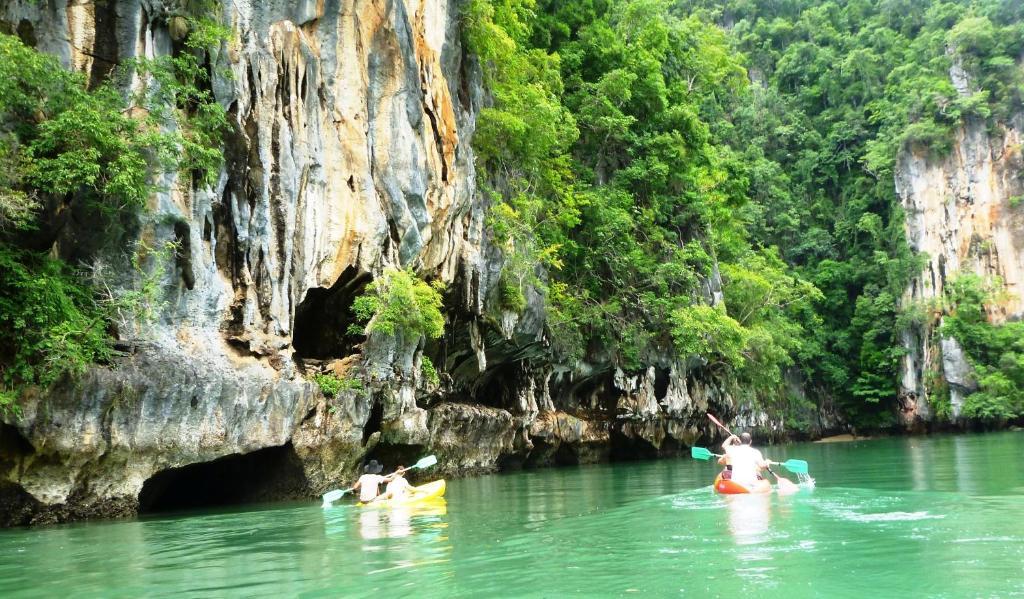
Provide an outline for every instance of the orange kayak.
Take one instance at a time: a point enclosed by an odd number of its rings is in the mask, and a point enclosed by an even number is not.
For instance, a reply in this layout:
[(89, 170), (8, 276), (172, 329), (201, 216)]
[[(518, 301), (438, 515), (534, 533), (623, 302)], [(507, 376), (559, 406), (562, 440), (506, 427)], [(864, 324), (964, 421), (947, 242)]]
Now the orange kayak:
[(769, 480), (758, 480), (756, 484), (749, 488), (746, 486), (723, 477), (722, 473), (719, 473), (714, 482), (714, 489), (717, 493), (724, 494), (756, 494), (769, 493), (773, 490)]

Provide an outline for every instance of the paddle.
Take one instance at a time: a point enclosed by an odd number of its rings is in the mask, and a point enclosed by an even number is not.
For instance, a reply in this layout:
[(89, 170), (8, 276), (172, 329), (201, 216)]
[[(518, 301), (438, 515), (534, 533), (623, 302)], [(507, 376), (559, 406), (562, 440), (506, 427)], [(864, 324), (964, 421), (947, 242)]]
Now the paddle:
[[(354, 490), (354, 488), (340, 489), (330, 491), (323, 495), (323, 507), (329, 507), (333, 502), (338, 500), (346, 494)], [(401, 472), (419, 468), (420, 469), (435, 465), (437, 461), (436, 455), (430, 455), (421, 459), (412, 466), (401, 469)]]
[(438, 461), (435, 455), (430, 455), (421, 459), (415, 464), (409, 467), (402, 469), (402, 472), (412, 469), (420, 469), (435, 465)]
[(329, 491), (323, 495), (323, 507), (328, 507), (335, 501), (339, 499), (346, 494), (353, 491), (355, 488), (350, 488), (342, 490), (341, 489)]
[(708, 460), (714, 457), (720, 457), (719, 455), (711, 452), (707, 449), (702, 447), (691, 447), (691, 457), (695, 459), (704, 460)]
[(783, 463), (771, 462), (775, 464), (781, 465), (794, 474), (808, 474), (808, 464), (806, 461), (797, 459), (790, 459)]

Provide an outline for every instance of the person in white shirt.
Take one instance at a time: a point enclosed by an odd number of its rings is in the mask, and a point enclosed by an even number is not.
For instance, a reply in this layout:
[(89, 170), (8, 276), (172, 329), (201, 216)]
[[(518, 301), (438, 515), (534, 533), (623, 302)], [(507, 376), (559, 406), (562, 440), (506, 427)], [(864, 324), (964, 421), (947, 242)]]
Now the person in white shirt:
[(359, 490), (359, 500), (364, 503), (371, 501), (378, 497), (380, 485), (389, 481), (390, 477), (379, 476), (383, 469), (383, 465), (376, 460), (372, 460), (364, 466), (364, 473), (353, 486), (353, 490)]
[(731, 480), (748, 488), (752, 488), (761, 480), (760, 471), (770, 465), (764, 458), (760, 451), (753, 448), (751, 434), (744, 432), (739, 436), (731, 435), (721, 444), (725, 455), (718, 461), (729, 466), (731, 471)]
[(405, 467), (399, 465), (395, 472), (389, 476), (390, 480), (387, 485), (385, 492), (381, 497), (388, 499), (402, 499), (414, 493), (414, 489), (404, 476)]

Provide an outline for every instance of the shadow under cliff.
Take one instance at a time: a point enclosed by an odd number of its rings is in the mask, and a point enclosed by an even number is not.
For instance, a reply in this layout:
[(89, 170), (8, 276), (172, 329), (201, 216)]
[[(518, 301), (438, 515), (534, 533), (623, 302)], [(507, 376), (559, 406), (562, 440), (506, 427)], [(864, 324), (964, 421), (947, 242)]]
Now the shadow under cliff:
[(301, 463), (290, 442), (282, 446), (266, 448), (249, 453), (229, 455), (218, 459), (160, 471), (146, 481), (138, 497), (138, 513), (143, 514), (245, 504), (308, 496), (308, 484)]

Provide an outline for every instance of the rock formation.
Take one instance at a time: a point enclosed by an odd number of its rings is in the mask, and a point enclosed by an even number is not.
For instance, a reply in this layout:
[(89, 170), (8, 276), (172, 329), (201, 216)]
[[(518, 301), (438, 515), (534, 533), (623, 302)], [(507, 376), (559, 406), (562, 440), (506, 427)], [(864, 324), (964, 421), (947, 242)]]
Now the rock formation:
[[(927, 254), (928, 262), (923, 272), (913, 278), (903, 298), (904, 305), (940, 299), (945, 283), (958, 273), (967, 272), (1001, 280), (1007, 292), (999, 305), (992, 307), (989, 316), (993, 323), (1020, 318), (1024, 311), (1024, 207), (1017, 202), (1024, 192), (1024, 158), (1021, 153), (1024, 118), (1020, 117), (993, 133), (982, 120), (970, 121), (959, 130), (950, 153), (940, 159), (910, 152), (903, 154), (898, 162), (896, 187), (906, 213), (906, 228), (911, 248)], [(940, 318), (904, 332), (903, 342), (908, 354), (902, 359), (901, 404), (905, 425), (915, 426), (931, 420), (934, 416), (928, 400), (927, 376), (942, 376), (948, 385), (953, 419), (957, 418), (964, 397), (976, 388), (971, 368), (957, 342), (950, 338), (939, 339), (936, 329), (942, 323)], [(958, 86), (962, 93), (970, 93), (963, 81)], [(954, 68), (954, 81), (961, 81)]]
[[(138, 236), (152, 246), (176, 241), (176, 257), (163, 271), (164, 302), (153, 323), (121, 323), (118, 360), (23, 399), (23, 415), (0, 424), (0, 525), (49, 522), (225, 502), (313, 496), (353, 480), (364, 457), (407, 463), (426, 453), (438, 454), (437, 474), (489, 471), (505, 466), (574, 462), (669, 453), (714, 434), (702, 413), (710, 407), (726, 418), (742, 411), (732, 398), (701, 377), (701, 366), (653, 358), (641, 373), (624, 373), (600, 362), (569, 366), (553, 363), (547, 348), (542, 298), (531, 292), (523, 314), (503, 313), (492, 300), (504, 260), (485, 229), (486, 198), (476, 191), (472, 138), (476, 113), (486, 101), (478, 67), (462, 47), (457, 0), (335, 0), (284, 2), (228, 0), (221, 16), (233, 32), (231, 41), (212, 51), (213, 91), (230, 116), (234, 132), (225, 142), (226, 164), (215, 185), (201, 189), (167, 174), (139, 226)], [(182, 6), (173, 0), (20, 0), (0, 3), (0, 24), (98, 82), (132, 57), (168, 56), (183, 35)], [(437, 343), (373, 334), (364, 340), (347, 335), (352, 300), (387, 266), (407, 267), (446, 284), (446, 335)], [(320, 367), (357, 382), (329, 399), (307, 377)], [(444, 373), (438, 386), (423, 380), (420, 366), (426, 352)], [(116, 248), (99, 258), (132, 284)], [(718, 278), (706, 283), (710, 302), (722, 296)], [(746, 412), (743, 418), (767, 425), (766, 414)]]

